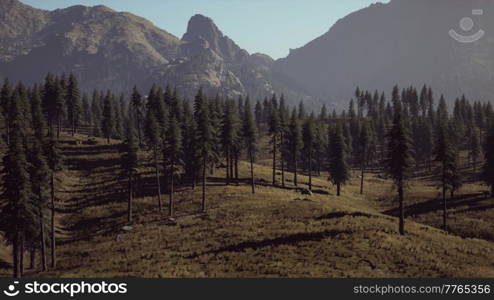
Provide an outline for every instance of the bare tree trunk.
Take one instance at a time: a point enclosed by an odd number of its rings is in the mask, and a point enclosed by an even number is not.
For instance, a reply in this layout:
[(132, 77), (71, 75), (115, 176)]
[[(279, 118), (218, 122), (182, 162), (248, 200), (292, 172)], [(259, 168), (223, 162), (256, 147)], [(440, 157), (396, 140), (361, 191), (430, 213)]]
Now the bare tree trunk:
[[(285, 177), (284, 154), (284, 150), (280, 151), (281, 167), (282, 185), (282, 187), (285, 187)], [(283, 132), (280, 136), (281, 139), (280, 142), (282, 146), (284, 142), (284, 137)]]
[(155, 146), (154, 153), (155, 169), (155, 173), (157, 184), (158, 205), (159, 214), (160, 213), (162, 213), (162, 203), (161, 190), (160, 177), (158, 160), (158, 156), (156, 147)]
[(403, 235), (405, 234), (404, 225), (404, 192), (403, 181), (401, 178), (398, 183), (399, 204), (400, 217), (399, 218), (399, 232), (402, 236)]
[(251, 176), (251, 184), (252, 192), (254, 195), (255, 191), (255, 183), (254, 172), (253, 157), (252, 152), (249, 153), (250, 158)]
[(273, 159), (272, 182), (273, 186), (277, 185), (276, 184), (276, 147), (276, 136), (277, 135), (273, 134)]
[(363, 194), (364, 190), (364, 175), (365, 169), (364, 164), (362, 164), (361, 169), (361, 181), (360, 190), (360, 194)]
[(141, 129), (141, 127), (139, 114), (137, 111), (136, 114), (137, 124), (138, 134), (139, 146), (143, 145), (142, 144)]
[(36, 265), (36, 252), (35, 248), (31, 248), (33, 249), (30, 249), (30, 269), (33, 270), (35, 269)]
[(297, 166), (298, 168), (297, 164), (297, 160), (295, 157), (294, 164), (294, 185), (297, 186), (298, 186), (298, 179)]
[(19, 249), (20, 257), (20, 271), (21, 277), (24, 276), (25, 264), (24, 265), (25, 249), (25, 240), (23, 235), (21, 235), (20, 244), (20, 251)]
[(61, 119), (60, 112), (58, 112), (57, 115), (57, 139), (59, 139), (61, 130)]
[(234, 154), (232, 150), (230, 148), (230, 155), (229, 157), (230, 161), (229, 165), (230, 169), (230, 178), (233, 182), (234, 176)]
[[(41, 250), (41, 257), (42, 271), (46, 271), (47, 270), (46, 257), (46, 250), (45, 237), (44, 220), (44, 216), (42, 208), (40, 204), (39, 214), (40, 218), (40, 230)], [(38, 195), (39, 199), (40, 198), (42, 196)]]
[(129, 174), (128, 183), (128, 188), (129, 192), (128, 199), (128, 221), (129, 223), (132, 222), (133, 217), (133, 213), (132, 209), (133, 209), (132, 205), (133, 199), (133, 185), (132, 174), (133, 173)]
[(309, 154), (309, 190), (313, 191), (312, 190), (312, 156), (310, 152)]
[(172, 218), (174, 217), (174, 163), (173, 160), (171, 164), (170, 179), (170, 185), (169, 204), (169, 217)]
[(446, 185), (443, 177), (442, 191), (443, 203), (443, 230), (447, 231), (447, 208), (446, 191)]
[(230, 152), (229, 147), (227, 147), (226, 156), (226, 185), (229, 185), (230, 183)]
[(75, 130), (76, 132), (75, 127), (75, 119), (73, 114), (72, 119), (72, 136), (76, 135), (75, 134)]
[(205, 155), (203, 158), (203, 167), (202, 189), (202, 212), (205, 212), (206, 210), (206, 174), (207, 160)]
[(20, 233), (18, 231), (15, 235), (12, 249), (13, 263), (14, 264), (13, 271), (13, 277), (16, 278), (20, 278), (21, 276), (20, 264), (19, 253)]
[(341, 184), (339, 183), (337, 183), (337, 196), (340, 196), (341, 194)]
[(54, 186), (55, 176), (54, 172), (52, 172), (51, 181), (51, 266), (54, 270), (56, 267), (56, 243), (55, 224), (55, 188)]
[(236, 184), (238, 187), (239, 183), (239, 176), (238, 159), (238, 153), (235, 153), (235, 157), (234, 158), (235, 162), (234, 166), (235, 170), (235, 178)]

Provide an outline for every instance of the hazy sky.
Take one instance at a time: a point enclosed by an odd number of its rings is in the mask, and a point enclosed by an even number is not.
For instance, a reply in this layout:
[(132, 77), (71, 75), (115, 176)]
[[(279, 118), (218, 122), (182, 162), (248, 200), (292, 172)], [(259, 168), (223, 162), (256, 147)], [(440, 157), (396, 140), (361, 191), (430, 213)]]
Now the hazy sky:
[(389, 2), (389, 0), (248, 0), (86, 0), (20, 0), (25, 3), (38, 8), (51, 9), (62, 8), (78, 4), (89, 6), (102, 4), (119, 11), (127, 11), (145, 18), (151, 21), (159, 27), (181, 38), (186, 30), (187, 23), (191, 16), (198, 13), (211, 17), (223, 33), (229, 36), (241, 47), (252, 53), (259, 52), (267, 54), (275, 58), (285, 57), (288, 53), (290, 48), (298, 48), (324, 33), (339, 19), (354, 11), (376, 2)]

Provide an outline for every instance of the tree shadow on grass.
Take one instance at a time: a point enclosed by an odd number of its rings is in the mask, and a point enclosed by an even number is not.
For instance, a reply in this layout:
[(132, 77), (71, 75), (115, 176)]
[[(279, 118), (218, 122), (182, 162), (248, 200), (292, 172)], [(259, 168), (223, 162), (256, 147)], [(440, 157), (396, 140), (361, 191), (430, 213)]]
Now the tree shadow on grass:
[(364, 217), (371, 218), (373, 217), (378, 218), (378, 216), (375, 216), (370, 214), (359, 212), (346, 212), (340, 211), (338, 212), (334, 212), (317, 217), (316, 220), (335, 219), (342, 218), (347, 216), (354, 217)]
[[(443, 209), (443, 204), (442, 199), (434, 199), (411, 205), (405, 207), (405, 215), (406, 217), (426, 214), (430, 212), (438, 211)], [(455, 199), (447, 199), (447, 205), (448, 209), (451, 209), (463, 206), (469, 206), (485, 200), (486, 199), (483, 193), (470, 193), (472, 194), (467, 194), (456, 196)], [(395, 208), (382, 212), (385, 214), (393, 216), (399, 216), (399, 208)], [(466, 209), (465, 211), (472, 210), (470, 209)]]
[(331, 238), (337, 236), (341, 234), (351, 234), (351, 231), (329, 230), (325, 230), (327, 231), (316, 232), (298, 233), (290, 235), (275, 238), (271, 239), (267, 239), (259, 241), (247, 241), (213, 250), (200, 253), (196, 253), (191, 255), (185, 258), (191, 259), (196, 258), (200, 256), (211, 254), (216, 255), (225, 252), (241, 252), (250, 249), (256, 250), (268, 247), (274, 247), (284, 245), (295, 245), (302, 242), (315, 241), (320, 241), (327, 238)]

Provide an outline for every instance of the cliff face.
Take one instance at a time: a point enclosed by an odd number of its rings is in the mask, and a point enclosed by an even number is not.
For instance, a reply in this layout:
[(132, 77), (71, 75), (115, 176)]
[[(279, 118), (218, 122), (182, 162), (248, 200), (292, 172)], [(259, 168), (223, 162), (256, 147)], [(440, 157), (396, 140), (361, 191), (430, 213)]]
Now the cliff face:
[(262, 96), (274, 92), (270, 77), (270, 72), (273, 60), (266, 56), (256, 54), (251, 55), (237, 45), (220, 31), (210, 18), (198, 15), (191, 18), (187, 31), (182, 40), (154, 26), (151, 22), (131, 14), (114, 11), (104, 6), (89, 7), (77, 6), (51, 11), (39, 10), (23, 4), (16, 0), (1, 0), (0, 5), (0, 76), (31, 83), (41, 81), (48, 72), (56, 73), (73, 72), (79, 77), (82, 87), (86, 89), (110, 89), (120, 91), (127, 91), (135, 84), (145, 90), (154, 82), (164, 85), (169, 84), (178, 88), (188, 96), (192, 96), (201, 85), (207, 92), (231, 97), (248, 93), (254, 96)]

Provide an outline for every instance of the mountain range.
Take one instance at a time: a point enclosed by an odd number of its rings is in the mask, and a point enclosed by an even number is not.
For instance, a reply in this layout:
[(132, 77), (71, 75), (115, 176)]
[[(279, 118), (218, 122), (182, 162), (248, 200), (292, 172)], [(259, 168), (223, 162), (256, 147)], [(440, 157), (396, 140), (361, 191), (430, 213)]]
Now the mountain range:
[[(490, 100), (494, 95), (493, 75), (494, 71), (494, 19), (488, 16), (494, 12), (494, 2), (487, 0), (392, 0), (386, 4), (375, 4), (342, 18), (323, 35), (298, 49), (292, 50), (286, 58), (275, 60), (264, 54), (250, 54), (221, 32), (210, 18), (200, 15), (193, 16), (183, 37), (179, 38), (155, 26), (151, 22), (130, 13), (116, 11), (104, 6), (87, 7), (77, 6), (49, 11), (37, 9), (15, 0), (0, 0), (0, 76), (29, 83), (41, 81), (47, 72), (57, 73), (72, 72), (77, 75), (83, 89), (111, 89), (117, 91), (127, 91), (135, 84), (142, 89), (147, 89), (154, 83), (174, 85), (188, 97), (192, 97), (200, 85), (209, 93), (232, 97), (249, 94), (253, 99), (283, 92), (292, 103), (304, 99), (319, 104), (323, 102), (338, 105), (346, 103), (358, 85), (363, 89), (388, 91), (396, 84), (403, 86), (427, 84), (450, 99), (464, 94), (476, 100)], [(451, 29), (467, 36), (483, 29), (485, 35), (474, 43), (460, 43), (447, 34)], [(461, 18), (474, 20), (473, 27), (466, 32), (458, 25)]]

